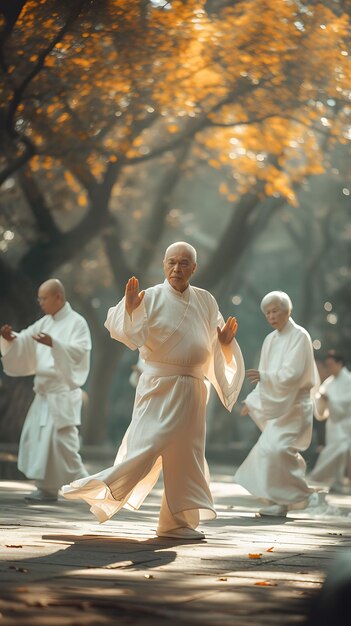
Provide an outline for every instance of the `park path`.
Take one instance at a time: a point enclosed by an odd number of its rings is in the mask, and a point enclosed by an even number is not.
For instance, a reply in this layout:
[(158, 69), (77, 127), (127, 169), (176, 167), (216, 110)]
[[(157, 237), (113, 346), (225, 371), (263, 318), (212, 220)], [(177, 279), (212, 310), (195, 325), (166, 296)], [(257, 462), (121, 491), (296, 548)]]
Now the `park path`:
[(161, 484), (157, 485), (138, 513), (123, 511), (103, 525), (99, 525), (91, 515), (86, 504), (59, 499), (58, 503), (26, 504), (22, 496), (34, 487), (28, 482), (4, 480), (0, 482), (1, 519), (0, 524), (0, 625), (47, 626), (100, 626), (113, 624), (120, 626), (185, 626), (189, 625), (216, 626), (281, 626), (304, 623), (304, 617), (311, 598), (321, 586), (328, 568), (340, 554), (351, 547), (351, 496), (326, 496), (331, 509), (322, 515), (308, 517), (302, 512), (291, 514), (285, 519), (255, 517), (258, 502), (232, 481), (233, 469), (216, 465), (211, 467), (212, 487), (218, 513), (218, 519), (201, 526), (206, 534), (206, 541), (194, 542), (155, 538), (154, 534), (161, 495)]

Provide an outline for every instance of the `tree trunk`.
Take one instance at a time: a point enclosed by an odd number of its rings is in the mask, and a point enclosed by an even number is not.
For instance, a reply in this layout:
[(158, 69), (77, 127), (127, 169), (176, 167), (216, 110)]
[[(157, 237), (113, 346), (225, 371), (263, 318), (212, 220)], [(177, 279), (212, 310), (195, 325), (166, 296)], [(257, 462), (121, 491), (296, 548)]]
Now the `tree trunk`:
[(102, 340), (94, 348), (93, 366), (89, 382), (89, 388), (91, 392), (89, 395), (86, 413), (82, 425), (82, 437), (85, 444), (98, 444), (106, 442), (107, 437), (106, 420), (108, 409), (109, 392), (111, 388), (112, 379), (115, 374), (118, 361), (122, 355), (125, 347), (120, 343), (112, 340), (106, 330), (106, 337)]
[(15, 270), (0, 257), (0, 315), (1, 325), (8, 323), (12, 325), (17, 330), (31, 323), (38, 317), (39, 309), (36, 298), (37, 294), (37, 285), (27, 276), (22, 273)]
[(33, 391), (33, 377), (28, 377), (14, 378), (4, 377), (0, 382), (0, 412), (1, 416), (0, 429), (0, 441), (4, 443), (13, 443), (18, 442), (26, 414), (34, 396)]

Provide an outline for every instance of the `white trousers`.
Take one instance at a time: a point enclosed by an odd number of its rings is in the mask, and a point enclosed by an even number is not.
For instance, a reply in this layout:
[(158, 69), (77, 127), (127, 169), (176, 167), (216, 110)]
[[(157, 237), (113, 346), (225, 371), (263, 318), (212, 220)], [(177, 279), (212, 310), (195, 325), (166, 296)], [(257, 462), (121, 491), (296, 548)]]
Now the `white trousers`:
[(48, 492), (57, 492), (62, 485), (80, 478), (85, 478), (88, 474), (83, 464), (79, 451), (80, 442), (78, 428), (75, 426), (68, 426), (57, 430), (54, 426), (51, 440), (45, 474), (43, 479), (35, 481), (38, 488)]

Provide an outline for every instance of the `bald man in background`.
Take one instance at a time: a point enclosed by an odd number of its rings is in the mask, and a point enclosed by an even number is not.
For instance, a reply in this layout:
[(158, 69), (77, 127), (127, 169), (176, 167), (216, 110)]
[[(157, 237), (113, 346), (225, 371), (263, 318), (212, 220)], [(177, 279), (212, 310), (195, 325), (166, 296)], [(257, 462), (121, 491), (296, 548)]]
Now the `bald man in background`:
[(18, 457), (18, 468), (27, 478), (35, 481), (37, 490), (26, 495), (25, 499), (31, 501), (56, 501), (60, 486), (69, 481), (84, 477), (87, 473), (79, 453), (79, 435), (78, 428), (81, 417), (82, 394), (81, 387), (85, 382), (89, 373), (90, 363), (91, 340), (89, 328), (84, 318), (73, 310), (66, 300), (64, 287), (58, 279), (49, 279), (40, 286), (38, 292), (38, 302), (45, 315), (32, 325), (18, 333), (14, 332), (11, 326), (7, 324), (0, 328), (0, 346), (4, 371), (8, 376), (25, 376), (34, 375), (34, 387), (35, 397), (26, 416), (20, 439)]

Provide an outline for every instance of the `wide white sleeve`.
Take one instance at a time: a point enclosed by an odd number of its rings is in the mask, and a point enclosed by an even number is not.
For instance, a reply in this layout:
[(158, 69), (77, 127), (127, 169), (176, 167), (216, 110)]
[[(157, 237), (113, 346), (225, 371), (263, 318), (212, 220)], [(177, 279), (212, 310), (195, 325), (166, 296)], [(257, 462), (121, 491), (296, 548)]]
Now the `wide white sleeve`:
[(1, 337), (0, 340), (0, 347), (1, 351), (3, 368), (5, 373), (10, 377), (35, 375), (36, 365), (36, 344), (32, 336), (40, 330), (40, 323), (35, 323), (18, 333), (14, 333), (17, 338), (10, 342)]
[(313, 394), (314, 410), (314, 415), (318, 421), (322, 421), (326, 420), (329, 416), (329, 412), (328, 401), (325, 396), (328, 385), (332, 382), (333, 377), (329, 377), (323, 382)]
[(308, 337), (301, 333), (296, 336), (285, 353), (281, 367), (276, 371), (260, 371), (260, 381), (259, 386), (263, 410), (265, 414), (266, 419), (273, 419), (280, 416), (285, 413), (290, 409), (295, 399), (299, 381), (303, 376), (310, 348)]
[(327, 402), (328, 406), (330, 419), (339, 421), (347, 418), (351, 418), (351, 377), (346, 380), (342, 386), (338, 385), (334, 390), (333, 386), (326, 387), (326, 394), (328, 398)]
[(224, 323), (223, 317), (218, 310), (217, 303), (213, 299), (212, 308), (212, 312), (210, 324), (212, 339), (212, 351), (205, 374), (208, 379), (214, 387), (223, 405), (230, 411), (231, 411), (239, 395), (245, 376), (245, 368), (241, 348), (234, 337), (230, 345), (232, 353), (232, 359), (228, 364), (223, 352), (217, 334), (217, 326), (223, 327)]
[(347, 419), (345, 418), (351, 417), (351, 397), (347, 398), (341, 398), (338, 400), (334, 399), (329, 401), (329, 409), (330, 417), (333, 417), (338, 420)]
[(108, 311), (107, 318), (104, 325), (109, 331), (112, 338), (121, 342), (134, 351), (145, 344), (148, 334), (148, 330), (147, 317), (145, 303), (145, 297), (130, 317), (125, 308), (125, 296), (116, 306), (112, 307)]
[(290, 390), (292, 386), (301, 378), (304, 372), (308, 353), (309, 351), (309, 341), (306, 335), (300, 333), (295, 336), (288, 349), (286, 350), (282, 364), (277, 371), (266, 371), (260, 370), (260, 379), (263, 383), (268, 382), (273, 385), (277, 393), (283, 393), (288, 389)]
[[(248, 409), (250, 416), (257, 426), (263, 431), (267, 421), (264, 414), (261, 397), (260, 388), (260, 383), (258, 383), (245, 399), (244, 401)], [(266, 369), (266, 351), (267, 341), (265, 341), (262, 347), (258, 368), (260, 370), (258, 371)]]
[(82, 318), (75, 323), (73, 331), (70, 335), (69, 344), (61, 341), (55, 338), (51, 349), (54, 360), (55, 366), (60, 372), (71, 389), (82, 386), (85, 382), (89, 373), (90, 365), (91, 338), (89, 328), (85, 320)]
[(258, 383), (255, 388), (250, 392), (244, 401), (248, 409), (249, 414), (252, 419), (259, 428), (263, 430), (266, 423), (266, 419), (264, 417), (259, 386)]

